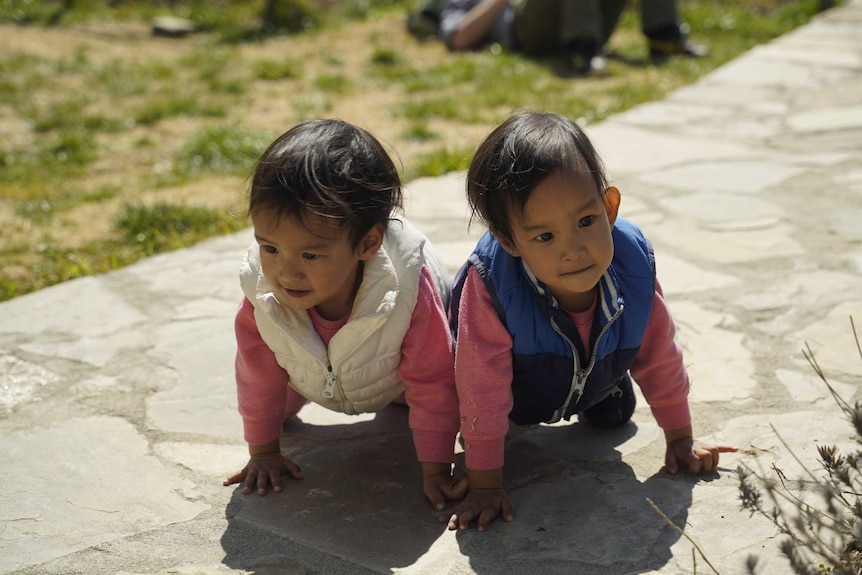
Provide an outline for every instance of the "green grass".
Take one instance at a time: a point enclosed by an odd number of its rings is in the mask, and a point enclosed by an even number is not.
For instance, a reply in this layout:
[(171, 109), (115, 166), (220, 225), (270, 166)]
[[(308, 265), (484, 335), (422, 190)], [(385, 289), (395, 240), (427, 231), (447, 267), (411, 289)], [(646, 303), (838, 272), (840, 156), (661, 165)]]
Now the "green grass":
[(126, 204), (123, 211), (116, 221), (116, 228), (122, 232), (127, 246), (133, 246), (140, 255), (146, 256), (173, 249), (177, 249), (189, 244), (216, 235), (222, 235), (242, 229), (246, 224), (244, 220), (232, 217), (225, 213), (206, 208), (159, 203), (151, 206)]
[(435, 177), (451, 172), (465, 170), (469, 165), (473, 152), (473, 148), (466, 148), (453, 150), (444, 147), (429, 153), (419, 156), (412, 166), (408, 167), (404, 176), (406, 182), (419, 177)]
[[(703, 76), (725, 62), (808, 21), (817, 10), (817, 0), (679, 0), (682, 17), (691, 24), (693, 38), (710, 46), (711, 56), (701, 60), (674, 59), (659, 68), (648, 64), (637, 10), (626, 10), (611, 43), (610, 78), (577, 80), (560, 73), (559, 61), (531, 59), (498, 50), (452, 53), (433, 58), (410, 58), (391, 45), (388, 31), (354, 39), (369, 52), (358, 65), (348, 55), (324, 49), (314, 53), (270, 50), (267, 43), (333, 29), (348, 34), (356, 21), (388, 18), (398, 26), (414, 0), (281, 0), (275, 13), (263, 19), (264, 0), (178, 0), (168, 3), (145, 0), (0, 0), (0, 22), (43, 27), (46, 38), (54, 29), (84, 23), (144, 21), (167, 13), (195, 20), (198, 31), (183, 56), (172, 58), (128, 58), (73, 45), (57, 59), (18, 48), (0, 54), (0, 110), (18, 128), (0, 142), (0, 211), (9, 221), (0, 237), (0, 301), (76, 277), (111, 270), (160, 251), (191, 245), (202, 239), (241, 228), (247, 223), (230, 217), (230, 210), (199, 206), (184, 194), (189, 186), (215, 186), (221, 197), (240, 190), (257, 156), (285, 126), (244, 125), (249, 106), (289, 106), (293, 121), (336, 114), (356, 98), (377, 90), (395, 95), (383, 105), (403, 141), (390, 142), (403, 159), (405, 181), (467, 168), (473, 149), (452, 141), (447, 127), (492, 127), (519, 106), (553, 110), (587, 125), (664, 95)], [(104, 219), (105, 237), (76, 240), (95, 208)], [(255, 58), (243, 59), (244, 48), (262, 47)], [(418, 149), (409, 156), (401, 154), (399, 143)]]
[(150, 125), (168, 118), (181, 116), (192, 117), (223, 117), (227, 114), (225, 108), (219, 105), (208, 103), (205, 96), (197, 94), (186, 94), (177, 96), (167, 95), (153, 97), (145, 102), (134, 112), (134, 121), (139, 124)]
[(84, 174), (87, 167), (96, 159), (100, 147), (92, 134), (82, 129), (72, 129), (52, 132), (37, 140), (35, 144), (0, 150), (0, 184), (16, 184), (17, 186), (4, 186), (2, 197), (15, 197), (19, 195), (17, 191), (18, 187), (26, 188), (34, 184), (39, 187)]
[(302, 77), (304, 72), (301, 62), (291, 58), (284, 58), (279, 60), (271, 59), (262, 59), (254, 63), (254, 67), (255, 75), (258, 79), (274, 81), (286, 79), (294, 79)]
[(269, 144), (269, 136), (262, 134), (251, 133), (242, 128), (231, 125), (219, 125), (206, 129), (190, 138), (184, 145), (175, 159), (174, 173), (183, 180), (204, 172), (239, 176), (247, 174), (260, 153)]

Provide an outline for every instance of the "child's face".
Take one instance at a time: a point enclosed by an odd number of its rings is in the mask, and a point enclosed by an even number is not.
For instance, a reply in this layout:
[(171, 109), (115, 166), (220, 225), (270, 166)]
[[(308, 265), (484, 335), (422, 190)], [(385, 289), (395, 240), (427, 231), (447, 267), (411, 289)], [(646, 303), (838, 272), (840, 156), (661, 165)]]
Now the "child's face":
[(346, 316), (352, 309), (353, 301), (361, 279), (358, 262), (371, 258), (382, 244), (382, 229), (376, 225), (360, 242), (356, 248), (351, 245), (348, 230), (336, 227), (319, 218), (309, 218), (307, 228), (290, 217), (279, 218), (267, 212), (253, 214), (251, 219), (260, 248), (260, 257), (263, 274), (273, 289), (279, 304), (299, 310), (314, 308), (324, 318), (334, 320)]
[(594, 299), (594, 288), (611, 263), (614, 251), (611, 232), (619, 204), (619, 192), (614, 188), (608, 188), (603, 199), (591, 178), (555, 172), (537, 185), (527, 200), (521, 218), (513, 218), (512, 226), (513, 244), (503, 243), (505, 249), (514, 256), (522, 258), (538, 279), (545, 284), (562, 307), (571, 312), (584, 311), (590, 307)]

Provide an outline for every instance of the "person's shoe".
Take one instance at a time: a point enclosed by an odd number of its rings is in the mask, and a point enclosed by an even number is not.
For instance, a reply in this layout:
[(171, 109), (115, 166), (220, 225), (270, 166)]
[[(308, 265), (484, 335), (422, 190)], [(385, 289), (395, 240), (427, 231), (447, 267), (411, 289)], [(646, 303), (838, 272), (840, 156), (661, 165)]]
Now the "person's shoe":
[(665, 28), (654, 33), (647, 33), (650, 58), (654, 65), (666, 62), (671, 56), (678, 55), (695, 58), (705, 57), (710, 53), (707, 46), (691, 41), (688, 36), (689, 28), (685, 23), (669, 28)]
[(598, 54), (590, 57), (577, 55), (573, 59), (573, 67), (576, 75), (584, 77), (604, 77), (609, 75), (607, 68), (607, 59), (603, 54)]
[(589, 41), (578, 44), (575, 49), (572, 58), (572, 64), (575, 74), (584, 77), (592, 76), (596, 77), (608, 76), (607, 63), (607, 59), (601, 51), (597, 47), (597, 42), (593, 41)]
[(608, 62), (606, 56), (601, 53), (594, 55), (590, 60), (588, 74), (594, 77), (604, 77), (609, 75), (609, 72), (607, 68)]

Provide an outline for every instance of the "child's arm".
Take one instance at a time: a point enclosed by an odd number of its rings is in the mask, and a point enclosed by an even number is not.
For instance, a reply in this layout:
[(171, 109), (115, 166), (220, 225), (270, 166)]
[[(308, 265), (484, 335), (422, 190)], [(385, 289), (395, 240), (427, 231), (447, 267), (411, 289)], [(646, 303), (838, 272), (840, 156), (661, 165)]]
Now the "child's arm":
[(487, 37), (501, 11), (507, 7), (507, 0), (483, 0), (462, 16), (456, 28), (448, 33), (444, 39), (448, 47), (453, 50), (465, 50), (472, 49)]
[(513, 402), (511, 389), (512, 371), (512, 338), (496, 314), (491, 298), (476, 271), (470, 268), (463, 288), (459, 310), (458, 340), (455, 369), (461, 417), (461, 432), (465, 445), (465, 454), (468, 473), (469, 491), (464, 501), (455, 507), (449, 515), (440, 518), (441, 522), (447, 522), (450, 529), (466, 529), (472, 521), (476, 521), (480, 531), (484, 531), (490, 521), (501, 515), (506, 522), (514, 519), (514, 509), (504, 490), (503, 476), (504, 442), (509, 423), (508, 418)]
[(243, 493), (249, 493), (256, 487), (258, 495), (264, 495), (270, 484), (276, 493), (281, 491), (281, 474), (286, 473), (299, 480), (303, 475), (297, 465), (281, 455), (279, 438), (285, 413), (288, 375), (277, 362), (274, 355), (261, 338), (254, 319), (254, 307), (245, 297), (235, 318), (235, 331), (237, 342), (236, 375), (239, 410), (242, 416), (250, 458), (246, 466), (240, 471), (230, 476), (223, 482), (225, 486), (243, 482)]
[(399, 368), (399, 376), (405, 386), (405, 399), (410, 407), (409, 418), (418, 459), (422, 462), (423, 492), (435, 508), (443, 509), (446, 499), (462, 499), (466, 490), (466, 480), (455, 480), (452, 475), (454, 446), (459, 424), (458, 403), (454, 380), (454, 346), (444, 306), (436, 285), (427, 268), (423, 267), (420, 277), (418, 300), (411, 319), (411, 325), (402, 342), (402, 359)]
[(657, 280), (650, 319), (637, 357), (631, 368), (632, 376), (641, 388), (657, 422), (664, 431), (666, 439), (665, 465), (669, 473), (677, 474), (681, 464), (691, 473), (711, 472), (718, 467), (719, 453), (736, 451), (736, 447), (706, 444), (693, 439), (691, 419), (688, 402), (689, 380), (683, 361), (682, 349), (675, 341), (675, 326), (659, 283)]

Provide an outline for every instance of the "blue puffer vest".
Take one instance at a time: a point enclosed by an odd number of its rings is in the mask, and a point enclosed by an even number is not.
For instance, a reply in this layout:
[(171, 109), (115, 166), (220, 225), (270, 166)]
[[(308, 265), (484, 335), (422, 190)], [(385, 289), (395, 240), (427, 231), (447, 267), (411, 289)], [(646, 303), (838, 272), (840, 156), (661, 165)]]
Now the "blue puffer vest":
[(589, 354), (584, 350), (575, 325), (546, 288), (523, 264), (521, 259), (510, 256), (490, 233), (485, 234), (466, 263), (455, 276), (450, 311), (453, 331), (457, 325), (458, 309), (462, 288), (470, 266), (475, 267), (493, 300), (499, 317), (513, 337), (513, 374), (512, 385), (514, 405), (509, 418), (518, 425), (555, 422), (591, 407), (609, 395), (626, 373), (637, 354), (650, 316), (655, 287), (655, 264), (652, 246), (635, 224), (618, 217), (613, 228), (614, 256), (611, 265), (599, 281), (599, 297), (590, 337), (591, 349)]

